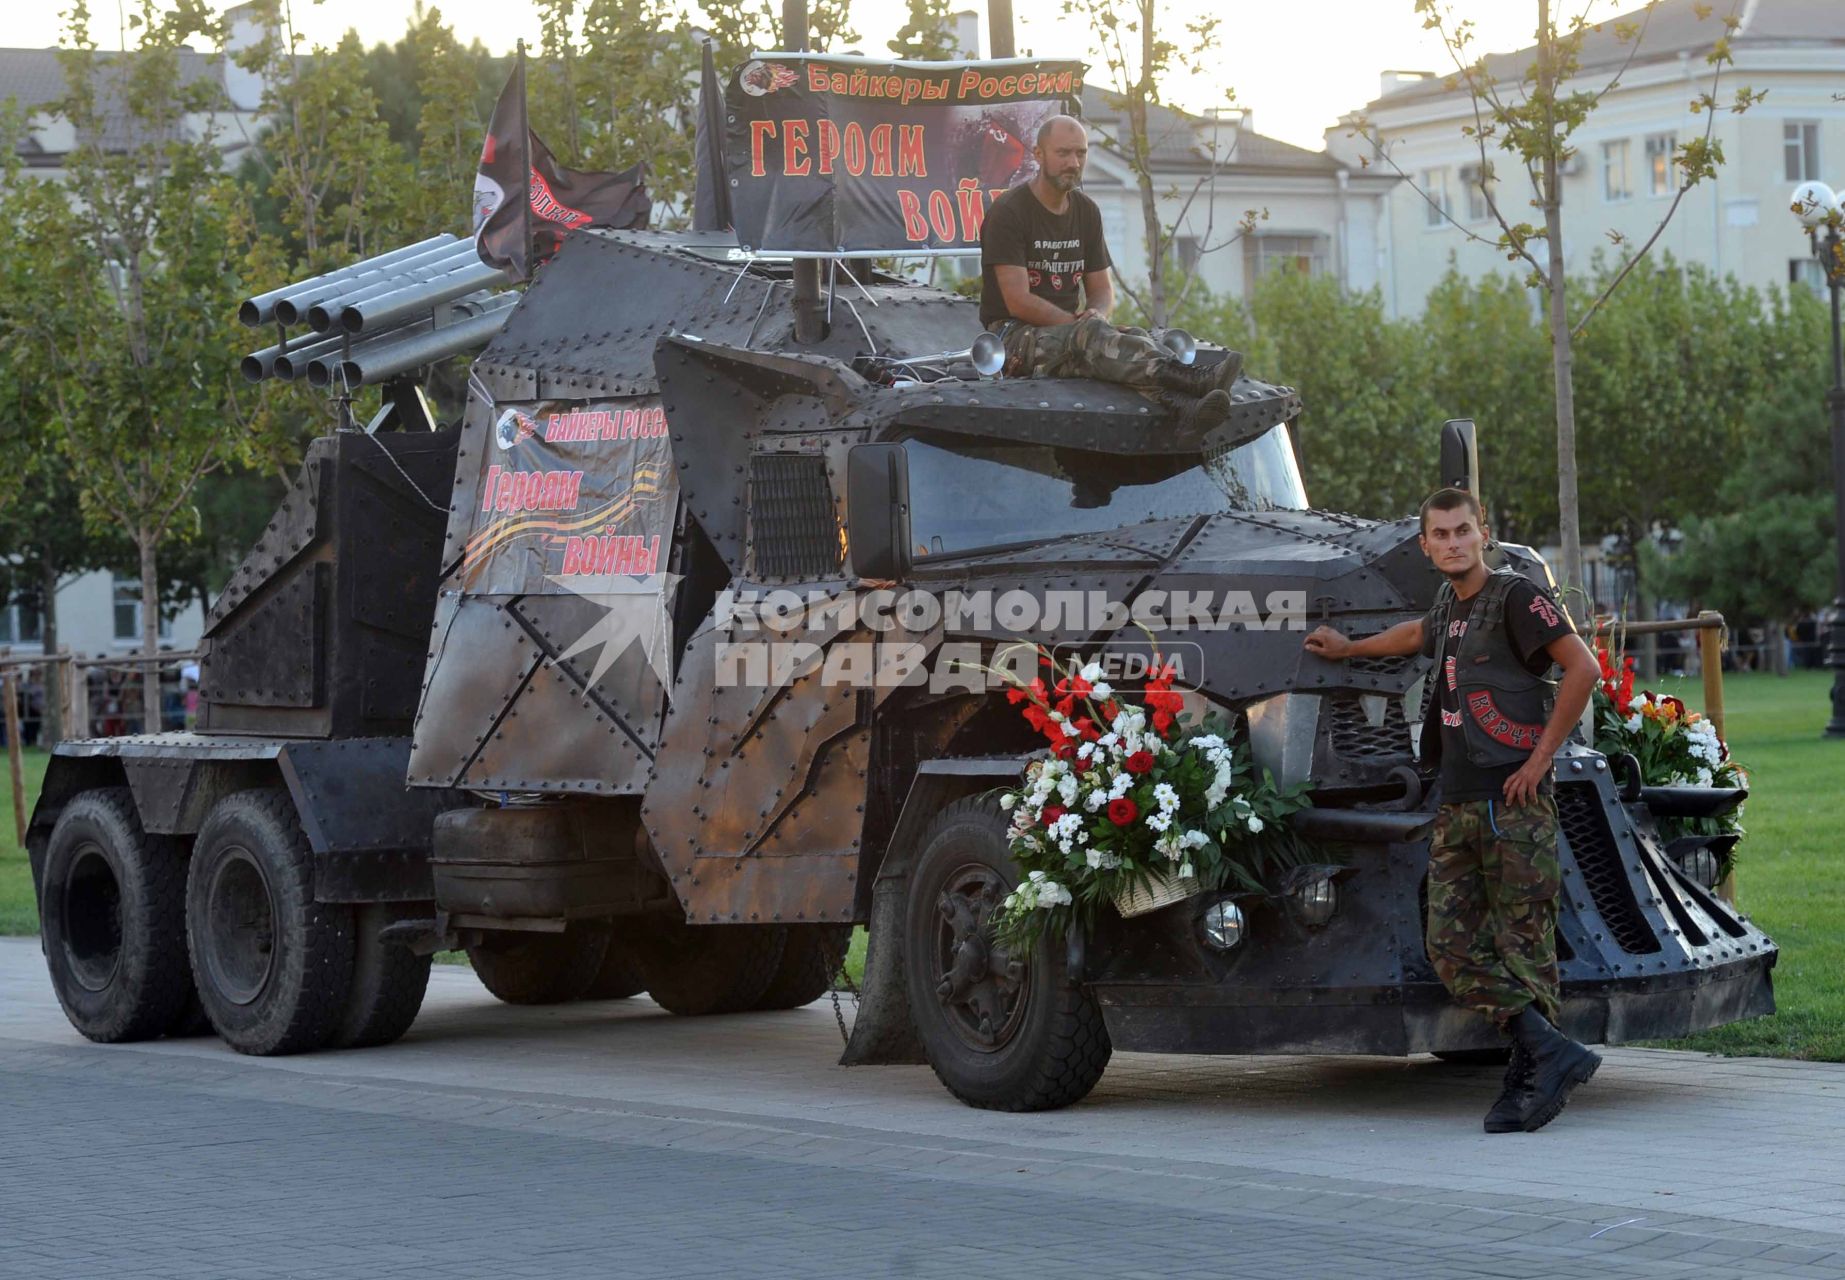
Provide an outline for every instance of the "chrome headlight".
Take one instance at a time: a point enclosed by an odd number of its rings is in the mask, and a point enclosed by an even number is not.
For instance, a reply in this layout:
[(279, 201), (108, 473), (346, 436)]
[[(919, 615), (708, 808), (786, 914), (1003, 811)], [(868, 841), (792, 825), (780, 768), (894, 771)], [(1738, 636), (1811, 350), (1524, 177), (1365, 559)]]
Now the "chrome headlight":
[(1245, 922), (1242, 911), (1232, 899), (1224, 898), (1210, 905), (1201, 918), (1200, 925), (1204, 939), (1209, 946), (1220, 952), (1228, 952), (1239, 944), (1245, 932)]
[(1311, 928), (1319, 928), (1327, 924), (1336, 912), (1338, 904), (1337, 880), (1348, 868), (1332, 865), (1299, 866), (1290, 871), (1282, 882), (1282, 896), (1289, 914), (1299, 923)]
[(1721, 878), (1721, 863), (1715, 852), (1707, 845), (1702, 845), (1681, 856), (1678, 862), (1679, 869), (1691, 879), (1706, 889), (1714, 889)]

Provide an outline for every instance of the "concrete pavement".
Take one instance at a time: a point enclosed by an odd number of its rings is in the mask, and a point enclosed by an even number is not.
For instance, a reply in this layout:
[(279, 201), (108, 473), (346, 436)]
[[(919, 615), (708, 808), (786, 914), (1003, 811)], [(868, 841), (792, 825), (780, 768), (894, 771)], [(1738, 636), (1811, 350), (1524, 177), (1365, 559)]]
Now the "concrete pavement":
[(0, 1276), (780, 1276), (983, 1275), (1845, 1277), (1845, 1066), (1619, 1049), (1558, 1121), (1539, 1135), (1485, 1136), (1478, 1127), (1498, 1073), (1417, 1060), (1117, 1057), (1091, 1099), (1064, 1112), (1009, 1117), (961, 1107), (920, 1067), (841, 1069), (830, 1008), (705, 1020), (671, 1018), (643, 999), (529, 1010), (497, 1005), (465, 969), (438, 967), (422, 1017), (405, 1041), (382, 1049), (265, 1060), (238, 1057), (212, 1038), (104, 1048), (80, 1040), (57, 1009), (34, 941), (0, 939)]

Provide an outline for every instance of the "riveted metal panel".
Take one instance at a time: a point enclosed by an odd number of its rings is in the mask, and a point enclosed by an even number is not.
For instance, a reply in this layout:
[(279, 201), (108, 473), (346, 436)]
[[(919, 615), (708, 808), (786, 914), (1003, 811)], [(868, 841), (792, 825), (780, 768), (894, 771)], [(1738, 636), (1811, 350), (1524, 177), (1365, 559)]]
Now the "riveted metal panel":
[(543, 652), (501, 602), (482, 597), (451, 599), (440, 635), (436, 637), (413, 734), (408, 773), (411, 786), (455, 787), (541, 658)]

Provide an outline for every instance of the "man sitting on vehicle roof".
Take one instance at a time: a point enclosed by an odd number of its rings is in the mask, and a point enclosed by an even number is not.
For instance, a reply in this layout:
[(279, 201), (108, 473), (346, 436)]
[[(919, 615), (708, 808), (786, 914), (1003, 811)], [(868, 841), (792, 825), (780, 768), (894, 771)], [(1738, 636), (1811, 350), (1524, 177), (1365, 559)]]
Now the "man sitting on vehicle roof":
[(1078, 190), (1088, 152), (1086, 127), (1073, 117), (1058, 114), (1041, 125), (1033, 152), (1038, 170), (1031, 180), (994, 201), (983, 221), (981, 323), (1002, 338), (1008, 355), (1004, 371), (1009, 376), (1089, 377), (1122, 384), (1145, 392), (1175, 413), (1182, 425), (1203, 429), (1224, 421), (1230, 407), (1229, 390), (1241, 371), (1242, 356), (1235, 352), (1209, 369), (1184, 366), (1144, 329), (1114, 327), (1107, 318), (1114, 305), (1109, 256), (1096, 203)]

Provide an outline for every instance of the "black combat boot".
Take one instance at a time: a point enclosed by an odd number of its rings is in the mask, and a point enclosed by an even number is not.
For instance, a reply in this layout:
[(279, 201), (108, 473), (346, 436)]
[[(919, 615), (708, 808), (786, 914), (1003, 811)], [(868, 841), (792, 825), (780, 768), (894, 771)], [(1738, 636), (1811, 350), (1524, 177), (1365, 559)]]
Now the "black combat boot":
[(1175, 360), (1164, 362), (1158, 377), (1163, 388), (1187, 395), (1203, 397), (1213, 390), (1221, 390), (1228, 396), (1241, 373), (1243, 358), (1240, 352), (1227, 351), (1224, 360), (1207, 367), (1184, 366)]
[(1502, 1091), (1486, 1115), (1483, 1129), (1488, 1133), (1523, 1132), (1525, 1111), (1532, 1082), (1534, 1062), (1522, 1043), (1514, 1042), (1504, 1078)]
[(1151, 393), (1153, 399), (1172, 414), (1174, 426), (1183, 431), (1207, 431), (1221, 424), (1227, 419), (1231, 405), (1230, 399), (1223, 390), (1213, 389), (1201, 395), (1195, 396), (1169, 390), (1162, 390)]
[(1517, 1042), (1532, 1059), (1532, 1082), (1526, 1094), (1522, 1128), (1527, 1132), (1535, 1132), (1555, 1118), (1565, 1106), (1571, 1090), (1591, 1079), (1601, 1062), (1600, 1056), (1566, 1036), (1549, 1023), (1535, 1007), (1527, 1006), (1510, 1021), (1509, 1029)]

